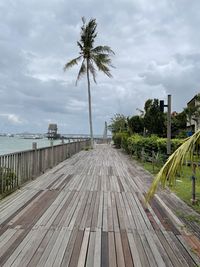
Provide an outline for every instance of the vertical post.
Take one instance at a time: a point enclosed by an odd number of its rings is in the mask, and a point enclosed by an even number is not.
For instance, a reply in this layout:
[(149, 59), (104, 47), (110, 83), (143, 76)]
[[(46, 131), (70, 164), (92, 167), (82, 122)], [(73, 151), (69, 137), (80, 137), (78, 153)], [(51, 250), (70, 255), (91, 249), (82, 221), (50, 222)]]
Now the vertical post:
[(170, 155), (171, 153), (171, 95), (168, 95), (168, 103), (167, 108), (168, 106), (167, 119), (167, 155)]
[(36, 168), (37, 164), (37, 157), (36, 159), (37, 155), (36, 156), (37, 150), (36, 152), (37, 148), (37, 144), (38, 143), (34, 142), (32, 144), (32, 149), (34, 150), (33, 155), (33, 166), (32, 167), (33, 169), (32, 174), (34, 178), (37, 174)]
[(54, 157), (53, 152), (54, 154), (53, 147), (53, 140), (52, 138), (50, 143), (51, 145), (51, 168), (53, 168), (54, 164)]
[(196, 167), (197, 167), (196, 163), (193, 163), (192, 168), (192, 197), (191, 201), (193, 205), (196, 204), (197, 200), (196, 199), (196, 192), (195, 188), (196, 184), (195, 186), (196, 174)]
[(35, 150), (37, 149), (37, 144), (38, 143), (34, 142), (32, 144), (32, 149)]

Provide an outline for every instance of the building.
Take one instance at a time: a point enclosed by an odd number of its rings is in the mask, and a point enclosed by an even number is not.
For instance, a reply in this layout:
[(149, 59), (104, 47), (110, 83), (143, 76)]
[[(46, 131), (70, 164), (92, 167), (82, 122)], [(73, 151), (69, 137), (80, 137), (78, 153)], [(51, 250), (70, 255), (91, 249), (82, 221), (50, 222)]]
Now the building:
[(190, 131), (195, 132), (200, 129), (200, 94), (196, 94), (187, 104), (187, 110), (187, 127)]
[(49, 124), (48, 128), (48, 132), (47, 135), (48, 139), (56, 139), (60, 138), (60, 135), (56, 132), (58, 131), (57, 124)]

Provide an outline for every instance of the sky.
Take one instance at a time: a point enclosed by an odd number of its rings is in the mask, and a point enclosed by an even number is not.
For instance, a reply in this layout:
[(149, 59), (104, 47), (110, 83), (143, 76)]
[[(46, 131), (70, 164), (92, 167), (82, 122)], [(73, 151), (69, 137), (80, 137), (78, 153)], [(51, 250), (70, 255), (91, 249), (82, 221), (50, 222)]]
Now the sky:
[(138, 109), (143, 109), (145, 101), (150, 98), (167, 99), (168, 94), (172, 94), (172, 110), (178, 112), (182, 111), (192, 97), (200, 91), (200, 18), (199, 14), (200, 6), (200, 0), (108, 0), (41, 0), (0, 0), (0, 128), (0, 132), (35, 132), (46, 133), (49, 123), (57, 123), (59, 133), (89, 133), (88, 113), (87, 82), (84, 76), (75, 87), (76, 78), (79, 68), (78, 66), (65, 72), (63, 70), (65, 63), (79, 55), (77, 44), (80, 36), (81, 18), (85, 17), (87, 21), (91, 18), (96, 18), (98, 34), (95, 45), (109, 45), (116, 54), (111, 58), (115, 67), (111, 70), (113, 78), (109, 78), (101, 73), (97, 73), (97, 84), (91, 83), (93, 120), (94, 134), (103, 134), (105, 120), (109, 123), (114, 114), (118, 113), (130, 116), (139, 114)]

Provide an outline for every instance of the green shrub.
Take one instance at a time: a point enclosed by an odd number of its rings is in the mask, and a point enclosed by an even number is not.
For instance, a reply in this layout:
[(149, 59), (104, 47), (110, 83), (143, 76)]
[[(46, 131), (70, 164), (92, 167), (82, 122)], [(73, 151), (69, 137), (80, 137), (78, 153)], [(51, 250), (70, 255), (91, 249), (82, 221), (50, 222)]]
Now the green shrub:
[(121, 146), (128, 154), (130, 152), (128, 146), (128, 138), (131, 136), (127, 133), (124, 133), (122, 137)]
[[(140, 135), (136, 134), (128, 138), (127, 141), (128, 151), (132, 154), (136, 155), (139, 159), (141, 156), (142, 151), (145, 151), (145, 154), (151, 156), (153, 150), (156, 154), (157, 153), (165, 155), (167, 154), (167, 139), (165, 138), (159, 138), (158, 136), (154, 135), (153, 135), (149, 137), (144, 137)], [(182, 139), (173, 139), (171, 140), (171, 144), (172, 152), (173, 152), (182, 144), (184, 140)]]
[(128, 137), (129, 137), (129, 134), (126, 132), (117, 132), (119, 133), (115, 133), (113, 136), (113, 141), (116, 147), (116, 148), (120, 148), (122, 147), (126, 150), (127, 145), (126, 145)]

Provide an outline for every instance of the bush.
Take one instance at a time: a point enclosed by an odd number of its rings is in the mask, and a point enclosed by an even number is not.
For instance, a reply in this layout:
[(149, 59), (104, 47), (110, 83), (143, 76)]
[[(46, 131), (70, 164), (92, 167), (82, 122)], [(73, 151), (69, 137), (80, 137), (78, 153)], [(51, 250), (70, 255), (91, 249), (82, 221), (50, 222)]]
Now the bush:
[[(139, 159), (141, 156), (142, 151), (144, 150), (147, 155), (152, 155), (152, 151), (154, 151), (156, 153), (157, 153), (165, 155), (167, 154), (167, 139), (165, 138), (159, 138), (158, 136), (154, 135), (153, 135), (149, 137), (144, 137), (140, 135), (136, 134), (128, 138), (127, 141), (128, 150), (131, 154), (135, 154)], [(171, 142), (171, 147), (173, 153), (184, 141), (183, 139), (182, 139), (172, 139)]]
[(130, 153), (129, 149), (128, 148), (128, 139), (130, 136), (128, 133), (124, 133), (124, 135), (122, 137), (121, 147), (128, 153)]
[(127, 152), (127, 140), (129, 136), (130, 135), (126, 132), (118, 132), (119, 133), (115, 133), (113, 136), (113, 141), (116, 147), (116, 148), (120, 148), (123, 147)]

